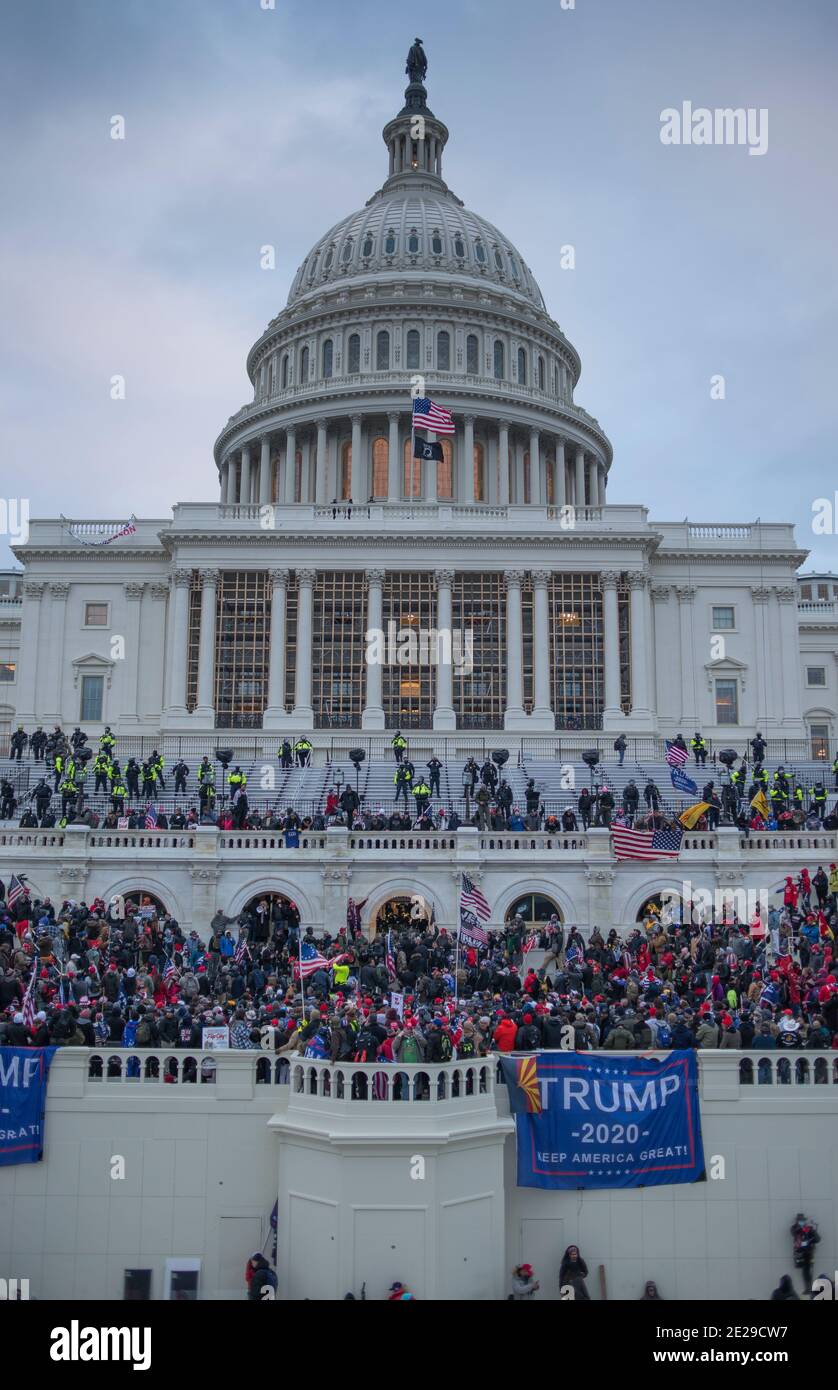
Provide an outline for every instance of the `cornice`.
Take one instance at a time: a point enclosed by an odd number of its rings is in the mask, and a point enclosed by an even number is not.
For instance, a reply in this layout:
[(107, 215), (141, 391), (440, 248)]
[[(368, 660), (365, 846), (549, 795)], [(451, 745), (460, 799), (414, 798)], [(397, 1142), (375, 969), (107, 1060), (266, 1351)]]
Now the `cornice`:
[(139, 561), (159, 563), (166, 560), (166, 548), (162, 545), (153, 550), (131, 548), (130, 552), (120, 551), (111, 547), (97, 547), (94, 554), (91, 547), (75, 547), (67, 546), (43, 548), (34, 548), (27, 546), (24, 557), (26, 564), (36, 560), (57, 560), (62, 562), (73, 559), (95, 560), (96, 564), (105, 563), (134, 563)]
[(605, 564), (607, 554), (616, 547), (644, 555), (650, 553), (650, 538), (609, 533), (586, 536), (556, 535), (553, 531), (530, 532), (525, 535), (493, 535), (485, 533), (446, 531), (444, 535), (420, 534), (410, 530), (391, 530), (373, 535), (346, 533), (342, 535), (283, 531), (280, 539), (275, 531), (258, 531), (249, 532), (177, 532), (167, 536), (169, 552), (192, 546), (202, 548), (211, 545), (256, 550), (274, 549), (281, 542), (284, 559), (288, 547), (298, 545), (309, 550), (335, 550), (337, 544), (347, 544), (353, 548), (380, 552), (387, 547), (447, 551), (456, 545), (490, 550), (523, 548), (539, 545), (549, 546), (552, 553), (572, 554), (577, 551), (600, 551)]

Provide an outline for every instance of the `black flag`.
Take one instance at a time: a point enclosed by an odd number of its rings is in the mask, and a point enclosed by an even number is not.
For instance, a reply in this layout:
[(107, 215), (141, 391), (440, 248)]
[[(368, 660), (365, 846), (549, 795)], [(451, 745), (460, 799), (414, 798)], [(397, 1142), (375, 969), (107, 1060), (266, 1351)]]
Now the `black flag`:
[(414, 446), (413, 457), (427, 461), (436, 461), (440, 462), (444, 460), (443, 448), (441, 444), (437, 442), (431, 442), (420, 439), (417, 437), (414, 441)]

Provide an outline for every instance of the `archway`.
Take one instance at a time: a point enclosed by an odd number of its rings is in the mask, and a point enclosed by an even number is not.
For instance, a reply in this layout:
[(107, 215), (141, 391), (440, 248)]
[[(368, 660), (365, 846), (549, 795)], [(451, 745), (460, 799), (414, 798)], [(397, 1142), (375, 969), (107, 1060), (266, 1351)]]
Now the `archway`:
[(164, 900), (156, 894), (144, 889), (132, 889), (115, 896), (122, 897), (126, 911), (130, 911), (132, 915), (144, 918), (155, 916), (161, 919), (169, 915), (170, 911)]
[(251, 924), (249, 929), (250, 939), (257, 942), (265, 942), (271, 938), (275, 930), (284, 928), (299, 928), (301, 916), (298, 904), (285, 894), (276, 891), (268, 890), (251, 897), (241, 912), (249, 917)]
[[(390, 896), (381, 903), (371, 918), (369, 933), (371, 939), (380, 933), (385, 934), (389, 931), (400, 932), (412, 926), (421, 928), (425, 916), (421, 911), (420, 895), (416, 894), (412, 895), (403, 893)], [(419, 903), (420, 917), (416, 917), (414, 904)]]
[(563, 922), (564, 916), (560, 905), (544, 893), (536, 892), (527, 892), (514, 900), (505, 913), (505, 923), (510, 924), (517, 915), (523, 918), (526, 928), (530, 931), (542, 928), (554, 914)]

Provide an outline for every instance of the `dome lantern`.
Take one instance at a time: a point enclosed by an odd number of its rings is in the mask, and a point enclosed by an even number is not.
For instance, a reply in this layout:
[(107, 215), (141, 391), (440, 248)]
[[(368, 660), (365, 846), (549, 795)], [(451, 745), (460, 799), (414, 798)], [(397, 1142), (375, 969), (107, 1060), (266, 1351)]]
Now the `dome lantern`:
[(427, 91), (424, 85), (427, 63), (421, 39), (417, 38), (409, 51), (406, 68), (410, 80), (405, 92), (405, 103), (399, 114), (384, 127), (383, 138), (389, 150), (389, 175), (383, 190), (415, 186), (417, 179), (424, 184), (445, 188), (441, 174), (442, 152), (450, 134), (444, 124), (437, 119), (427, 105)]

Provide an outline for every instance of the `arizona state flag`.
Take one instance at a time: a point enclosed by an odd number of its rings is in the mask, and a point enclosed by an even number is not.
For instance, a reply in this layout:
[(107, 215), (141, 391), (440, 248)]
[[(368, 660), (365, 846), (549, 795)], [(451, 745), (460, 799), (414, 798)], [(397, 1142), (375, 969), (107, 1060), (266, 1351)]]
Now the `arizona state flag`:
[(414, 443), (413, 457), (427, 461), (434, 461), (443, 462), (444, 456), (442, 445), (437, 442), (426, 441), (416, 437)]
[(688, 830), (692, 829), (709, 807), (710, 803), (702, 801), (688, 808), (679, 816), (680, 823)]
[(760, 789), (750, 803), (750, 807), (758, 812), (762, 817), (767, 819), (770, 813), (770, 809), (769, 804), (763, 790)]

